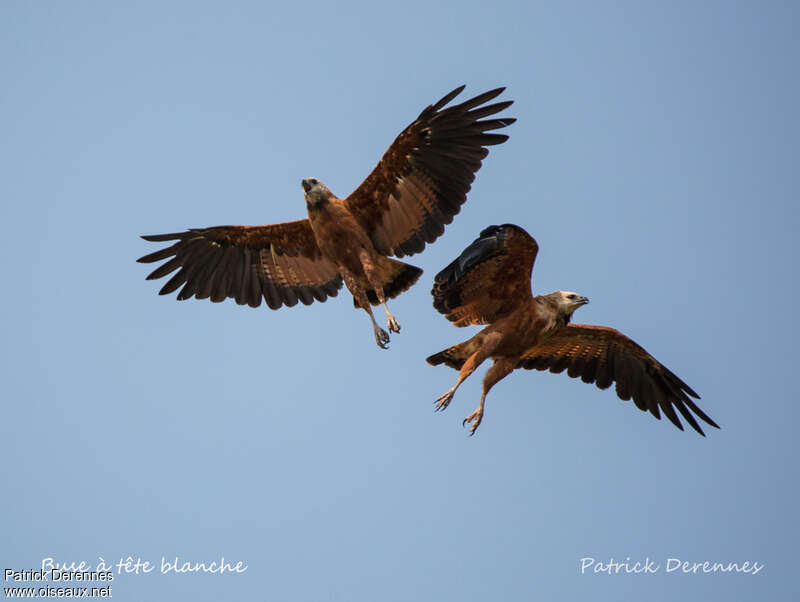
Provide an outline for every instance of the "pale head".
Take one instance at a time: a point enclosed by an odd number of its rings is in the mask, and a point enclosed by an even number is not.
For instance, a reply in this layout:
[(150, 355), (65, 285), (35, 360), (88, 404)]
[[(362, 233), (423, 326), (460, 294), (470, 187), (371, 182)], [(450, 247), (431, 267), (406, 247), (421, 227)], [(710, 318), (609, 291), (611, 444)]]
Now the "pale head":
[(302, 180), (302, 186), (306, 202), (309, 207), (315, 207), (328, 201), (332, 195), (330, 191), (322, 182), (315, 178), (306, 178)]
[(557, 290), (549, 296), (556, 301), (558, 308), (558, 312), (568, 318), (570, 318), (575, 310), (584, 305), (589, 303), (589, 299), (572, 291), (565, 291)]

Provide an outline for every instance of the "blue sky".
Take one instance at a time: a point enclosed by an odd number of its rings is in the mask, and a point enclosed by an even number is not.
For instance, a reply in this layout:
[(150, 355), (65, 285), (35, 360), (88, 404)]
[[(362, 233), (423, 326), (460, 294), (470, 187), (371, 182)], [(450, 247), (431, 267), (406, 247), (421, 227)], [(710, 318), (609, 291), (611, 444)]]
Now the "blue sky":
[[(193, 562), (244, 561), (247, 571), (232, 575), (116, 575), (114, 600), (400, 601), (405, 600), (795, 600), (797, 479), (796, 264), (799, 123), (797, 5), (784, 2), (462, 3), (188, 3), (4, 2), (0, 8), (0, 203), (3, 294), (0, 555), (2, 568), (31, 569), (49, 557), (61, 562), (177, 557)], [(376, 348), (366, 316), (353, 310), (350, 297), (277, 311), (160, 297), (136, 258), (157, 248), (137, 236), (227, 223), (269, 223), (305, 217), (300, 179), (314, 175), (343, 197), (360, 183), (392, 140), (425, 106), (464, 82), (470, 95), (505, 84), (515, 122), (508, 143), (492, 149), (461, 212), (439, 241), (408, 261), (426, 270), (417, 286), (389, 305), (404, 327), (387, 352)], [(701, 407), (724, 428), (701, 439), (565, 375), (517, 372), (493, 388), (479, 432), (470, 439), (460, 423), (477, 405), (483, 368), (462, 386), (447, 411), (435, 415), (432, 402), (455, 381), (455, 371), (427, 366), (423, 359), (476, 331), (451, 327), (431, 306), (431, 279), (488, 224), (519, 223), (540, 242), (533, 291), (574, 290), (592, 299), (575, 320), (618, 328), (639, 342), (702, 395)], [(759, 575), (665, 573), (667, 559), (763, 563)], [(656, 575), (580, 575), (582, 557), (660, 561)]]

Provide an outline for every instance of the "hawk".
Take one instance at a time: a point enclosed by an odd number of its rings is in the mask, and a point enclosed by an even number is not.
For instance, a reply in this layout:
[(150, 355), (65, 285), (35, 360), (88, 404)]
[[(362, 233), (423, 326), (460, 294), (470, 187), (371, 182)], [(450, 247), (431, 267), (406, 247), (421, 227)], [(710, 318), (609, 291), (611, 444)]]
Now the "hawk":
[(385, 303), (416, 283), (423, 270), (394, 259), (421, 252), (426, 244), (435, 241), (457, 214), (488, 151), (487, 147), (505, 142), (509, 136), (492, 132), (514, 123), (514, 118), (490, 118), (513, 104), (513, 100), (487, 104), (503, 92), (504, 88), (493, 89), (456, 105), (446, 106), (465, 89), (462, 85), (422, 111), (416, 119), (399, 134), (367, 178), (347, 198), (339, 199), (316, 177), (301, 180), (309, 218), (271, 225), (199, 227), (176, 233), (142, 236), (147, 241), (175, 243), (137, 259), (144, 263), (166, 261), (146, 277), (155, 280), (177, 271), (158, 292), (163, 295), (178, 290), (178, 301), (194, 297), (218, 302), (230, 297), (241, 305), (259, 306), (262, 298), (271, 309), (334, 298), (344, 282), (353, 297), (355, 307), (364, 309), (370, 317), (376, 341), (380, 348), (386, 348), (390, 337), (375, 321), (371, 305), (383, 305), (389, 331), (399, 332), (401, 327)]
[(720, 427), (691, 400), (700, 396), (677, 376), (631, 339), (614, 329), (595, 325), (569, 324), (574, 311), (590, 301), (577, 293), (559, 290), (547, 295), (533, 297), (531, 290), (531, 273), (538, 250), (537, 242), (520, 227), (510, 224), (485, 228), (476, 240), (436, 276), (432, 291), (434, 307), (457, 327), (483, 324), (488, 326), (468, 340), (427, 358), (428, 363), (435, 366), (443, 363), (460, 372), (454, 386), (436, 400), (436, 411), (444, 410), (450, 403), (459, 385), (487, 358), (492, 358), (493, 364), (485, 375), (479, 407), (462, 422), (471, 424), (471, 434), (475, 433), (483, 418), (485, 398), (491, 387), (519, 367), (561, 373), (566, 369), (569, 376), (606, 390), (615, 381), (617, 397), (625, 401), (632, 399), (637, 407), (660, 419), (660, 411), (679, 429), (684, 429), (674, 409), (701, 435), (705, 435), (694, 415), (713, 427)]

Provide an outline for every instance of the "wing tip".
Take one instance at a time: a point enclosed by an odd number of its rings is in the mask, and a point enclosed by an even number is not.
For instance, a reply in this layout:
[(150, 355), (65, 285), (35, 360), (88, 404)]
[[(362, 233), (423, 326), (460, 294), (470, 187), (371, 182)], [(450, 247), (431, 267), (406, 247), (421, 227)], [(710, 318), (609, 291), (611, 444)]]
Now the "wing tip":
[[(467, 84), (462, 84), (444, 96), (438, 101), (432, 105), (428, 110), (433, 112), (437, 112), (450, 102), (462, 92), (465, 88)], [(422, 113), (425, 114), (425, 111)]]
[(508, 140), (510, 136), (506, 134), (491, 134), (492, 138), (484, 143), (485, 146), (492, 146), (502, 144)]
[(169, 240), (174, 240), (179, 239), (183, 237), (185, 233), (180, 232), (178, 233), (172, 233), (149, 235), (140, 235), (141, 238), (147, 241), (154, 242), (161, 242)]
[(136, 262), (141, 263), (153, 263), (159, 261), (161, 261), (174, 254), (175, 253), (165, 253), (166, 249), (162, 249), (162, 250), (151, 253), (141, 257), (136, 260)]

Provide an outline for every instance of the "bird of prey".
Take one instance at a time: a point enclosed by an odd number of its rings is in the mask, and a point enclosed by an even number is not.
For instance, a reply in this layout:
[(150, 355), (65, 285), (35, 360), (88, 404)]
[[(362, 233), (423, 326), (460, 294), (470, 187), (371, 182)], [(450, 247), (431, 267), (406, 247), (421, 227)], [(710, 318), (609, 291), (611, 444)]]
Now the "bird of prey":
[(443, 363), (460, 372), (454, 386), (436, 400), (436, 410), (444, 410), (451, 401), (459, 385), (487, 358), (493, 358), (493, 364), (485, 376), (479, 406), (462, 423), (470, 423), (472, 435), (483, 419), (485, 398), (491, 387), (519, 367), (559, 373), (566, 369), (569, 376), (605, 389), (615, 382), (617, 395), (624, 401), (632, 399), (639, 409), (651, 412), (658, 420), (662, 411), (676, 427), (683, 430), (675, 408), (698, 433), (705, 436), (693, 413), (708, 424), (720, 428), (690, 398), (700, 398), (691, 388), (634, 341), (613, 328), (570, 323), (573, 312), (589, 301), (575, 292), (559, 291), (534, 297), (531, 291), (531, 273), (538, 250), (537, 242), (519, 226), (507, 224), (485, 228), (476, 240), (436, 276), (432, 292), (434, 307), (456, 326), (487, 324), (485, 328), (470, 339), (427, 358), (428, 363), (435, 366)]
[(377, 345), (385, 349), (390, 337), (375, 321), (371, 305), (383, 305), (389, 331), (399, 332), (401, 326), (388, 309), (385, 299), (397, 296), (415, 283), (423, 270), (386, 256), (402, 257), (420, 252), (443, 233), (445, 225), (459, 212), (489, 146), (504, 143), (509, 136), (492, 132), (514, 123), (514, 118), (489, 118), (510, 106), (513, 100), (487, 104), (505, 89), (493, 89), (456, 105), (447, 106), (465, 87), (460, 86), (423, 110), (415, 120), (399, 134), (367, 178), (347, 198), (339, 199), (316, 177), (301, 180), (309, 218), (290, 222), (257, 226), (221, 226), (191, 229), (177, 233), (142, 236), (146, 241), (176, 241), (172, 245), (139, 258), (143, 264), (167, 260), (146, 277), (155, 280), (178, 270), (159, 291), (163, 296), (181, 288), (176, 299), (183, 300), (193, 297), (219, 302), (231, 297), (240, 305), (260, 306), (262, 297), (271, 309), (335, 297), (344, 282), (353, 296), (355, 308), (363, 308), (370, 316)]

